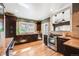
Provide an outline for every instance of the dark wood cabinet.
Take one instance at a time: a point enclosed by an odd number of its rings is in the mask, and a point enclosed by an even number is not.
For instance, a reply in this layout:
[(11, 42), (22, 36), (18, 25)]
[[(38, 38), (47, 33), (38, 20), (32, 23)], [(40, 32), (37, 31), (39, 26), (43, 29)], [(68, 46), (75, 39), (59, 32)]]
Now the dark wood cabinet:
[(64, 54), (65, 50), (64, 42), (68, 41), (69, 39), (62, 38), (58, 38), (57, 41), (57, 51), (63, 54)]
[(76, 48), (69, 46), (65, 45), (65, 49), (64, 54), (66, 56), (79, 56), (79, 49), (77, 48)]
[(75, 13), (79, 11), (79, 3), (73, 3), (72, 6), (73, 10), (72, 8), (73, 13)]
[(14, 16), (10, 16), (6, 15), (5, 18), (5, 23), (6, 21), (5, 25), (5, 29), (6, 35), (4, 36), (9, 37), (15, 37), (16, 35), (16, 17)]
[(38, 21), (37, 24), (37, 31), (41, 31), (41, 21)]
[(28, 42), (26, 43), (36, 41), (38, 40), (38, 34), (31, 34), (33, 35), (29, 34), (31, 35), (27, 34), (25, 35), (16, 35), (16, 44), (24, 43)]
[(44, 35), (44, 44), (47, 45), (47, 35)]

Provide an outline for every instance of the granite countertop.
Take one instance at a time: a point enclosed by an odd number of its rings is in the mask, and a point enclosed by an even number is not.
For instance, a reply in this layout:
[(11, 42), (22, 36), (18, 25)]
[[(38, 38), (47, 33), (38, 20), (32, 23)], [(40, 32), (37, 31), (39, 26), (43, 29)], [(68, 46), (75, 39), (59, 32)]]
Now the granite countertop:
[(8, 47), (11, 42), (12, 42), (13, 38), (13, 37), (9, 38), (5, 38), (3, 42), (2, 47), (0, 47), (0, 55), (4, 55), (6, 50), (7, 50)]
[(70, 39), (68, 41), (64, 42), (64, 45), (70, 46), (75, 48), (79, 49), (79, 39), (77, 38), (70, 37), (64, 36), (59, 36), (59, 38), (66, 39)]
[(79, 39), (73, 38), (71, 38), (71, 39), (65, 42), (64, 41), (64, 45), (70, 46), (75, 48), (79, 49)]
[(72, 32), (67, 32), (69, 33), (65, 32), (64, 34), (65, 34), (63, 37), (63, 33), (59, 32), (60, 33), (54, 33), (55, 35), (58, 34), (60, 35), (61, 33), (61, 36), (57, 36), (63, 40), (63, 39), (67, 40), (66, 39), (68, 40), (62, 44), (73, 47), (79, 49), (79, 38), (74, 37)]
[(13, 37), (10, 38), (6, 38), (5, 41), (5, 47), (4, 50), (5, 48), (5, 52), (12, 41), (13, 39)]
[(0, 57), (2, 55), (3, 49), (4, 48), (0, 47)]
[(65, 36), (58, 36), (58, 38), (65, 39), (66, 40), (67, 39), (71, 39), (71, 37)]

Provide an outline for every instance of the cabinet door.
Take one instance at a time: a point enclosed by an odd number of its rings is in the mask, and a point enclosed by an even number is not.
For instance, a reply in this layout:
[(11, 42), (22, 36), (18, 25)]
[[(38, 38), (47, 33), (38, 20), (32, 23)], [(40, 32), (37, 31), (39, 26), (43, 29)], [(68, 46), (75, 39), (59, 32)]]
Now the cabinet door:
[(64, 54), (65, 48), (64, 44), (63, 43), (67, 40), (61, 39), (63, 38), (58, 38), (57, 43), (57, 51)]
[(47, 45), (47, 35), (44, 35), (44, 44)]
[(41, 31), (41, 22), (37, 22), (37, 31)]
[(16, 34), (16, 18), (12, 16), (6, 16), (6, 37), (14, 37)]

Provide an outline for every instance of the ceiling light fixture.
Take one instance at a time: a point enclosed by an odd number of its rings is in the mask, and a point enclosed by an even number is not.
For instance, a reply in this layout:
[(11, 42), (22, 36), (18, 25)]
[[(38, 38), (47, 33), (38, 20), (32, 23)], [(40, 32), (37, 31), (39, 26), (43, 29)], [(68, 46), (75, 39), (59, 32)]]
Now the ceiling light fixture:
[(26, 8), (30, 8), (29, 7), (27, 4), (23, 3), (19, 3), (20, 5)]

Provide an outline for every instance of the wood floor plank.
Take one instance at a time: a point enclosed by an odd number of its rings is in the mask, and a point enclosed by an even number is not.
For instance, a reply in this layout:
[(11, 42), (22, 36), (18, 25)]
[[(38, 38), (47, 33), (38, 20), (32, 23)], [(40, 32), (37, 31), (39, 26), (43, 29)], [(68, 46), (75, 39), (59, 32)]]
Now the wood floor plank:
[(34, 41), (36, 42), (27, 43), (14, 46), (13, 53), (14, 56), (63, 56), (63, 54), (56, 52), (52, 50), (46, 46), (44, 45), (42, 41)]

